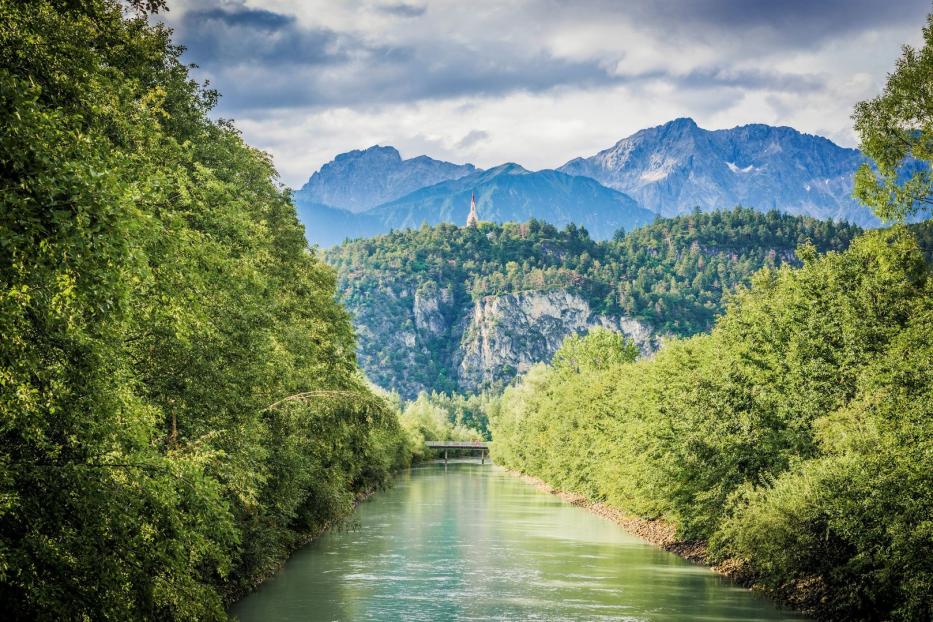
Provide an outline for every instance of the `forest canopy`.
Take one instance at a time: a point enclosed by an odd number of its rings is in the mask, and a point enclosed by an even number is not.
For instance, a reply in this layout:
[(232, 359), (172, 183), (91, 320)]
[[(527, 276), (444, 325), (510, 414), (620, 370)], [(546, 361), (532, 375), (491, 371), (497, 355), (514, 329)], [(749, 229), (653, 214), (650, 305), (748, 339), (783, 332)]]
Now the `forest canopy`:
[[(752, 274), (763, 267), (801, 264), (795, 249), (808, 242), (819, 252), (845, 249), (861, 229), (852, 225), (743, 208), (707, 213), (696, 212), (675, 218), (660, 218), (651, 224), (600, 243), (591, 239), (585, 229), (571, 225), (561, 230), (535, 219), (525, 223), (482, 223), (478, 229), (443, 225), (398, 231), (374, 238), (354, 240), (328, 251), (325, 258), (338, 270), (338, 289), (360, 332), (360, 362), (373, 381), (413, 399), (419, 391), (466, 392), (457, 377), (459, 334), (418, 332), (411, 314), (419, 299), (442, 299), (443, 312), (451, 318), (468, 316), (468, 308), (485, 297), (533, 291), (567, 290), (585, 298), (594, 314), (634, 318), (658, 334), (687, 336), (710, 329), (731, 290), (749, 282)], [(402, 349), (397, 346), (398, 332), (409, 333), (416, 344)], [(510, 377), (488, 389), (501, 390)]]
[[(208, 119), (218, 94), (193, 82), (168, 31), (111, 0), (81, 2), (0, 0), (0, 443), (0, 596), (8, 620), (225, 619), (224, 604), (273, 572), (291, 549), (349, 512), (360, 494), (384, 484), (391, 470), (408, 463), (414, 447), (390, 404), (371, 390), (356, 365), (354, 336), (347, 312), (335, 302), (335, 273), (310, 251), (293, 206), (266, 154), (247, 146), (231, 124)], [(152, 8), (160, 2), (137, 2), (138, 9)]]

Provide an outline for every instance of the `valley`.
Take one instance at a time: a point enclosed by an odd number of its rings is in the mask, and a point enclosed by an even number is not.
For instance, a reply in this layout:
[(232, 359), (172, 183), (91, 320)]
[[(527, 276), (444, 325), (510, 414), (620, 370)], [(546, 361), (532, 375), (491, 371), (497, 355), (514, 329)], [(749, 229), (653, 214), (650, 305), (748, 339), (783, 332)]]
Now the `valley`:
[(803, 3), (358, 2), (110, 0), (0, 0), (0, 604), (10, 621), (508, 620), (929, 622), (933, 617), (933, 101), (933, 21), (928, 0)]

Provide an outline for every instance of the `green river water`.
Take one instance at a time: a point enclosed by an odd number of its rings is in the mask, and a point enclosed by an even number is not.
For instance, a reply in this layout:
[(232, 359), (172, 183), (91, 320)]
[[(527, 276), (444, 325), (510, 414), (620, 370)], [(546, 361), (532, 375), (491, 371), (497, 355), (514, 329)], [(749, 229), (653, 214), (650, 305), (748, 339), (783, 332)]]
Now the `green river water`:
[(612, 522), (541, 491), (494, 466), (465, 461), (419, 466), (398, 476), (392, 488), (363, 502), (347, 525), (324, 535), (295, 553), (280, 573), (234, 607), (231, 612), (243, 622), (394, 620), (499, 620), (762, 621), (803, 619), (709, 571), (634, 538)]

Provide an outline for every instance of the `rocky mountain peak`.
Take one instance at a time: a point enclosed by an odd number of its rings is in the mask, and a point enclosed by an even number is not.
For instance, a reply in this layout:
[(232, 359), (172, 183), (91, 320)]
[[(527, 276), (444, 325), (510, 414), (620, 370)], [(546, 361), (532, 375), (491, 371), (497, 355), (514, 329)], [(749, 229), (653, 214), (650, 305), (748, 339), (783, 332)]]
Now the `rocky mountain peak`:
[(663, 215), (675, 215), (688, 212), (697, 207), (709, 211), (742, 205), (763, 211), (773, 209), (825, 219), (843, 219), (865, 226), (877, 225), (877, 219), (851, 197), (853, 173), (864, 160), (858, 150), (842, 148), (825, 138), (801, 133), (792, 128), (755, 124), (714, 131), (702, 129), (691, 118), (680, 118), (658, 126), (639, 131), (591, 157), (573, 159), (557, 170), (591, 177), (603, 184), (629, 194), (642, 206)]
[(362, 212), (382, 203), (396, 199), (420, 188), (467, 175), (476, 171), (472, 164), (459, 165), (434, 159), (424, 155), (404, 160), (397, 149), (391, 146), (375, 145), (363, 150), (354, 150), (338, 155), (331, 161), (322, 166), (294, 196), (299, 204), (321, 204), (354, 212)]
[(363, 150), (354, 150), (337, 155), (331, 163), (325, 164), (323, 168), (335, 166), (338, 163), (347, 163), (351, 161), (362, 161), (368, 164), (375, 163), (379, 161), (392, 162), (401, 162), (402, 158), (397, 149), (391, 146), (386, 146), (375, 145)]

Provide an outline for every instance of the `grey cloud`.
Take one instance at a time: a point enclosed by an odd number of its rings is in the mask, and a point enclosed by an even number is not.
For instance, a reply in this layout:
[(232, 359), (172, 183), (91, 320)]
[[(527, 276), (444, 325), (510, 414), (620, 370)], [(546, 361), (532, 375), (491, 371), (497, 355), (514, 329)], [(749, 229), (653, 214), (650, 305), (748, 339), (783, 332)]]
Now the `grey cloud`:
[[(913, 18), (919, 26), (930, 0), (903, 0), (880, 8), (879, 0), (787, 0), (783, 2), (755, 0), (662, 0), (620, 3), (597, 0), (571, 3), (545, 0), (497, 12), (496, 18), (467, 39), (452, 37), (443, 29), (431, 34), (429, 22), (419, 37), (403, 38), (404, 44), (389, 44), (390, 37), (368, 36), (305, 25), (290, 15), (236, 4), (213, 7), (202, 7), (185, 13), (176, 25), (177, 40), (189, 47), (185, 59), (200, 65), (224, 95), (219, 111), (234, 116), (245, 110), (255, 115), (274, 108), (377, 107), (381, 104), (446, 99), (464, 96), (494, 97), (516, 92), (544, 92), (556, 89), (588, 89), (662, 81), (681, 91), (707, 92), (714, 89), (752, 89), (786, 93), (807, 93), (825, 89), (826, 76), (733, 68), (729, 64), (739, 49), (743, 61), (765, 52), (812, 45), (827, 38)], [(599, 57), (576, 60), (555, 56), (528, 34), (572, 27), (575, 18), (632, 24), (686, 41), (703, 36), (724, 49), (722, 61), (683, 74), (663, 69), (645, 73), (625, 73), (625, 58)], [(408, 18), (431, 15), (425, 6), (402, 2), (368, 4), (363, 8)]]
[(669, 16), (685, 15), (689, 20), (722, 24), (729, 27), (748, 27), (769, 26), (795, 32), (817, 29), (824, 32), (835, 30), (845, 31), (878, 26), (922, 18), (930, 10), (930, 2), (926, 0), (902, 0), (880, 3), (876, 0), (742, 0), (693, 0), (686, 2), (674, 0), (650, 3), (661, 8)]
[(675, 83), (684, 88), (734, 88), (772, 90), (793, 93), (813, 92), (824, 89), (825, 78), (817, 75), (801, 74), (790, 74), (782, 72), (762, 70), (738, 70), (726, 67), (714, 67), (697, 69), (677, 78)]
[(223, 110), (266, 107), (357, 105), (371, 103), (446, 98), (464, 95), (493, 95), (522, 90), (537, 92), (564, 85), (585, 87), (619, 81), (598, 62), (561, 60), (539, 50), (517, 52), (505, 45), (485, 45), (478, 49), (467, 48), (466, 44), (448, 41), (436, 47), (374, 45), (350, 34), (303, 26), (292, 16), (239, 6), (232, 8), (188, 11), (176, 27), (177, 38), (188, 47), (185, 58), (207, 69), (224, 95)]
[(329, 29), (301, 27), (294, 17), (266, 10), (237, 7), (233, 9), (211, 9), (191, 11), (185, 14), (182, 21), (176, 28), (176, 36), (187, 49), (187, 58), (216, 72), (221, 72), (233, 65), (289, 64), (313, 65), (332, 64), (345, 61), (348, 57), (343, 38), (337, 33)]
[[(715, 37), (725, 33), (741, 38), (746, 32), (753, 31), (753, 37), (748, 43), (752, 46), (788, 46), (802, 48), (814, 47), (832, 39), (858, 32), (912, 23), (920, 24), (931, 8), (930, 0), (897, 0), (893, 3), (874, 0), (653, 0), (640, 2), (626, 3), (624, 10), (640, 24), (661, 30), (674, 31), (685, 37), (695, 36), (701, 38)], [(596, 3), (602, 10), (611, 11), (618, 8), (618, 3), (600, 1)]]
[(418, 17), (425, 14), (427, 10), (427, 5), (416, 5), (404, 3), (393, 3), (395, 4), (377, 5), (376, 9), (381, 12), (401, 17), (410, 18)]
[(489, 133), (481, 130), (472, 130), (456, 143), (455, 148), (458, 149), (466, 149), (475, 145), (489, 138)]

